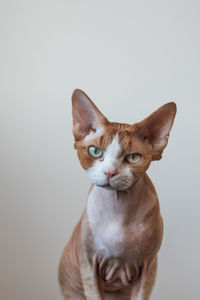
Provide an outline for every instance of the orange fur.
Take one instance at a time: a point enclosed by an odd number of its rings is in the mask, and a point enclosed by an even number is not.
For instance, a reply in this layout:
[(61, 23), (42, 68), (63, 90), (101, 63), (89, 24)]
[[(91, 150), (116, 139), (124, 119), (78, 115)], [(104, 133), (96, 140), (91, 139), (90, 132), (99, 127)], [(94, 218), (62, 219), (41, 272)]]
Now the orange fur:
[[(105, 158), (92, 158), (88, 152), (88, 146), (93, 145), (105, 151), (116, 135), (121, 149), (120, 156), (122, 161), (122, 165), (127, 166), (134, 175), (134, 184), (128, 189), (119, 191), (115, 190), (110, 191), (102, 187), (98, 188), (92, 185), (88, 196), (96, 201), (96, 211), (100, 221), (94, 219), (93, 226), (86, 209), (83, 214), (62, 254), (59, 267), (59, 281), (65, 299), (80, 300), (84, 299), (99, 300), (148, 300), (150, 296), (155, 280), (157, 267), (157, 253), (161, 245), (163, 230), (163, 225), (156, 191), (146, 172), (152, 160), (160, 159), (164, 148), (166, 147), (176, 111), (175, 103), (168, 103), (139, 123), (133, 125), (110, 122), (106, 119), (84, 92), (76, 90), (72, 96), (75, 145), (81, 165), (86, 170), (92, 167), (96, 161), (102, 162)], [(114, 256), (106, 256), (101, 245), (98, 251), (93, 230), (96, 230), (104, 242), (110, 226), (117, 226), (120, 224), (120, 232), (123, 242), (117, 242), (115, 250), (121, 254)], [(142, 159), (139, 163), (130, 165), (125, 159), (130, 153), (139, 153)], [(105, 213), (114, 211), (113, 220), (105, 219)], [(108, 247), (112, 246), (112, 235)], [(101, 127), (100, 134), (96, 131)], [(85, 138), (91, 133), (91, 138)], [(104, 228), (103, 222), (108, 226)]]

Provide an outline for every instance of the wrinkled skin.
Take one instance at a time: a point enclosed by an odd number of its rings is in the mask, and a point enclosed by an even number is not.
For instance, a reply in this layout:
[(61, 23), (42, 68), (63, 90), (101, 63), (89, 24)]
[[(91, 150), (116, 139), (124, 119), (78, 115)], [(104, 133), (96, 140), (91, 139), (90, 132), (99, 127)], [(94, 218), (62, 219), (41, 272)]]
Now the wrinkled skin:
[[(150, 296), (155, 281), (157, 266), (157, 254), (162, 242), (163, 226), (158, 199), (155, 189), (146, 172), (152, 160), (160, 159), (163, 150), (166, 146), (176, 111), (175, 103), (168, 103), (140, 123), (132, 125), (108, 122), (85, 93), (77, 89), (72, 96), (75, 144), (82, 167), (87, 171), (90, 179), (93, 183), (88, 196), (87, 206), (69, 241), (64, 250), (59, 264), (59, 282), (65, 299), (80, 300), (148, 300)], [(90, 145), (103, 149), (103, 155), (98, 159), (90, 156), (87, 150)], [(126, 156), (135, 152), (141, 154), (141, 160), (135, 164), (126, 163)]]

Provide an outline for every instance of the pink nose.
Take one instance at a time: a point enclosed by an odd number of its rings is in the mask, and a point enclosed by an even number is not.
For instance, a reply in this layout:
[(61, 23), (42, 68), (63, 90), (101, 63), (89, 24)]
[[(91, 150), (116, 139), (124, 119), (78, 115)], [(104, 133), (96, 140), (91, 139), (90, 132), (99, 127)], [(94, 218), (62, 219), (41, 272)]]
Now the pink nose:
[(112, 171), (114, 172), (107, 171), (109, 172), (104, 172), (105, 176), (106, 174), (107, 179), (109, 179), (113, 177), (119, 173), (116, 171)]

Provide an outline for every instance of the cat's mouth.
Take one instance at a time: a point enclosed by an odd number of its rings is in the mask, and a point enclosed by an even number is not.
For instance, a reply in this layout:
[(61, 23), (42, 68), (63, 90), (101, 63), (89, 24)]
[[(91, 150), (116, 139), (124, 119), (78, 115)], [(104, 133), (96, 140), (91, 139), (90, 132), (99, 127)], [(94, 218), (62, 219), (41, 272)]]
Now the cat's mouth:
[(112, 188), (112, 187), (109, 183), (109, 182), (105, 184), (95, 184), (100, 187), (104, 187), (107, 188), (105, 187), (109, 188), (108, 187)]
[(119, 191), (125, 190), (131, 187), (134, 182), (133, 176), (132, 178), (130, 178), (126, 176), (123, 177), (115, 176), (115, 178), (105, 179), (105, 177), (103, 181), (99, 180), (98, 182), (97, 180), (92, 183), (99, 187), (110, 189), (113, 189)]
[(115, 189), (115, 188), (111, 183), (110, 185), (110, 181), (105, 182), (107, 183), (99, 184), (95, 184), (99, 187), (110, 189)]
[(122, 191), (125, 190), (131, 186), (129, 185), (119, 184), (115, 185), (117, 184), (113, 184), (109, 182), (105, 184), (95, 184), (99, 187), (100, 187), (108, 189), (113, 189), (118, 191)]

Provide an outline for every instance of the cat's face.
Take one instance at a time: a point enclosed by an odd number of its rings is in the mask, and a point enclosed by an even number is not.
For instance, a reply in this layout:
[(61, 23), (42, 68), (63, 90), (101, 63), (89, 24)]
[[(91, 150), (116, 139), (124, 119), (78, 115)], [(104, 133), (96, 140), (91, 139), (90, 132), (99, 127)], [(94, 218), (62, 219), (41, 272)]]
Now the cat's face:
[(146, 171), (152, 160), (160, 159), (163, 150), (167, 143), (169, 132), (171, 128), (176, 111), (176, 107), (174, 103), (168, 103), (162, 107), (143, 121), (132, 125), (109, 122), (102, 114), (82, 90), (75, 90), (72, 97), (73, 115), (75, 144), (82, 167), (87, 171), (89, 178), (94, 185), (111, 188), (118, 190), (125, 190), (132, 186)]
[(147, 169), (152, 159), (151, 153), (139, 139), (134, 135), (133, 131), (129, 129), (130, 125), (124, 125), (116, 123), (109, 123), (98, 133), (91, 133), (80, 142), (75, 143), (78, 151), (78, 155), (83, 168), (87, 170), (88, 175), (92, 183), (99, 186), (110, 186), (117, 190), (123, 190), (129, 188)]

